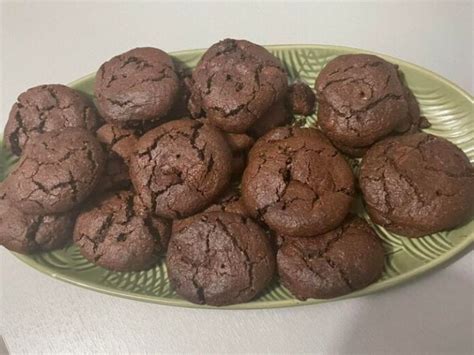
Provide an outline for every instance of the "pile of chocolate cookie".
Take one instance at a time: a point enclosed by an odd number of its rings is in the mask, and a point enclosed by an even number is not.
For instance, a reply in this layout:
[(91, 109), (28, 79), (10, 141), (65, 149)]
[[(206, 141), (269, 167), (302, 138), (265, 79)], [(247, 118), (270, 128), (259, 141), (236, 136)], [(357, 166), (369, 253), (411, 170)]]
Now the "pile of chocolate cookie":
[[(179, 295), (192, 302), (219, 306), (250, 301), (277, 279), (298, 299), (338, 297), (371, 284), (381, 276), (384, 265), (384, 249), (381, 240), (366, 221), (351, 213), (359, 189), (372, 221), (401, 236), (418, 237), (455, 227), (471, 220), (474, 213), (474, 170), (464, 152), (446, 140), (420, 131), (430, 124), (420, 114), (419, 106), (396, 66), (376, 56), (363, 54), (341, 55), (327, 64), (316, 79), (315, 92), (302, 81), (291, 82), (283, 64), (263, 47), (244, 40), (227, 39), (210, 46), (194, 69), (187, 68), (157, 48), (137, 48), (112, 58), (100, 67), (95, 78), (94, 103), (77, 91), (62, 85), (42, 85), (23, 92), (13, 106), (4, 134), (4, 145), (20, 159), (0, 187), (0, 243), (8, 249), (25, 254), (60, 249), (72, 240), (85, 258), (101, 267), (120, 272), (147, 270), (165, 256), (170, 283)], [(314, 114), (317, 100), (318, 127), (299, 127), (294, 117)], [(356, 177), (348, 160), (363, 157)]]

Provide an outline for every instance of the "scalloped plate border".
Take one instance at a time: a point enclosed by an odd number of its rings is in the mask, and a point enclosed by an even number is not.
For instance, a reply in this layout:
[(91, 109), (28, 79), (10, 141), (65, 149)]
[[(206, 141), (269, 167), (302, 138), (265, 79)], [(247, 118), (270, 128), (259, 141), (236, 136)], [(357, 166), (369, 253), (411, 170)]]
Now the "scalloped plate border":
[[(166, 305), (202, 309), (262, 309), (287, 307), (317, 304), (358, 297), (389, 289), (413, 279), (439, 267), (444, 266), (455, 257), (464, 251), (468, 252), (470, 247), (474, 246), (474, 230), (471, 230), (462, 241), (445, 253), (426, 263), (396, 276), (375, 283), (365, 288), (340, 297), (327, 300), (315, 299), (310, 299), (306, 301), (301, 301), (294, 299), (272, 301), (252, 302), (223, 307), (214, 307), (203, 305), (196, 305), (181, 299), (170, 298), (140, 294), (103, 285), (92, 284), (78, 277), (65, 275), (57, 272), (49, 267), (39, 263), (28, 256), (11, 252), (21, 261), (39, 271), (56, 279), (94, 291), (133, 300)], [(472, 96), (452, 82), (431, 71), (417, 65), (386, 55), (375, 52), (350, 47), (326, 45), (302, 45), (292, 44), (290, 45), (269, 45), (264, 47), (272, 50), (307, 49), (331, 50), (349, 53), (354, 52), (374, 54), (382, 57), (394, 63), (402, 65), (416, 71), (421, 72), (448, 86), (473, 104)], [(191, 55), (199, 53), (206, 49), (195, 49), (172, 52), (169, 55), (178, 56)], [(95, 72), (69, 83), (68, 86), (78, 86), (94, 77)], [(470, 119), (474, 121), (472, 113)]]

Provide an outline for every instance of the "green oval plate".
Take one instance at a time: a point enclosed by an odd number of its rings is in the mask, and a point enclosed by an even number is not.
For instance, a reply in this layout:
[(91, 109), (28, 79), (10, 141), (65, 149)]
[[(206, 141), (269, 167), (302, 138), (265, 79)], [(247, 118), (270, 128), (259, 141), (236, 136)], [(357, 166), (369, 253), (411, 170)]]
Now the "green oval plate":
[[(57, 279), (97, 291), (136, 300), (178, 306), (207, 308), (192, 304), (179, 298), (170, 287), (164, 262), (160, 262), (155, 268), (147, 271), (122, 273), (112, 272), (93, 265), (82, 257), (76, 247), (70, 246), (62, 250), (29, 256), (14, 254), (21, 260), (32, 267)], [(464, 150), (472, 162), (474, 161), (474, 133), (473, 100), (471, 96), (455, 85), (434, 73), (412, 64), (388, 56), (380, 55), (390, 61), (399, 65), (409, 86), (415, 94), (419, 102), (423, 113), (430, 121), (432, 125), (428, 132), (447, 138)], [(410, 239), (394, 235), (380, 227), (374, 226), (384, 243), (386, 252), (385, 270), (382, 278), (376, 283), (338, 299), (360, 296), (383, 290), (406, 281), (424, 273), (445, 262), (470, 247), (474, 240), (474, 220), (470, 223), (454, 230), (436, 234), (417, 239)], [(362, 50), (342, 47), (315, 45), (278, 45), (266, 47), (274, 54), (282, 60), (292, 78), (302, 79), (312, 86), (320, 70), (328, 61), (341, 54), (367, 52)], [(286, 290), (275, 282), (256, 299), (248, 303), (231, 306), (226, 308), (241, 309), (283, 307), (314, 304), (325, 301), (315, 299), (302, 302), (297, 300)], [(204, 50), (190, 50), (173, 53), (174, 57), (185, 65), (191, 68), (196, 65)], [(92, 96), (95, 74), (90, 74), (69, 85)], [(1, 154), (0, 178), (3, 178), (14, 160), (2, 149)], [(316, 117), (306, 118), (306, 125), (314, 125)]]

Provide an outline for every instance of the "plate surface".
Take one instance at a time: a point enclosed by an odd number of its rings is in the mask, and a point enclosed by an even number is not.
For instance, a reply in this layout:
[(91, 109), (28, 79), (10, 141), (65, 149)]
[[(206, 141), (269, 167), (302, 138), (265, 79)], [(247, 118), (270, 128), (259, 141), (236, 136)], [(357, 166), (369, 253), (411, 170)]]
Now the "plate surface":
[[(100, 292), (137, 300), (177, 306), (206, 308), (208, 306), (199, 306), (180, 299), (170, 287), (163, 259), (155, 268), (147, 271), (123, 273), (112, 272), (93, 265), (82, 257), (76, 247), (70, 246), (62, 250), (30, 256), (14, 254), (21, 260), (34, 268), (55, 278)], [(446, 138), (459, 146), (468, 156), (471, 162), (474, 163), (474, 125), (473, 100), (471, 96), (445, 79), (425, 69), (397, 59), (375, 53), (391, 62), (398, 64), (405, 77), (406, 81), (418, 99), (422, 112), (433, 125), (426, 131)], [(428, 271), (450, 259), (472, 245), (474, 241), (474, 220), (469, 223), (452, 231), (438, 233), (418, 239), (410, 239), (397, 236), (378, 226), (374, 226), (378, 234), (383, 240), (386, 252), (384, 274), (376, 284), (337, 299), (354, 297), (369, 294), (399, 284)], [(317, 45), (279, 45), (267, 47), (271, 52), (282, 60), (291, 78), (300, 78), (313, 87), (316, 76), (328, 61), (341, 54), (367, 52), (352, 48)], [(320, 303), (326, 300), (310, 300), (303, 302), (294, 299), (288, 291), (275, 282), (258, 298), (248, 303), (225, 307), (237, 309), (282, 307)], [(190, 50), (171, 54), (190, 68), (196, 65), (204, 50)], [(95, 74), (90, 74), (69, 85), (92, 96)], [(14, 161), (4, 149), (0, 147), (0, 179), (4, 178)], [(317, 117), (310, 117), (305, 120), (308, 126), (314, 125)], [(368, 219), (365, 212), (361, 210), (362, 215)]]

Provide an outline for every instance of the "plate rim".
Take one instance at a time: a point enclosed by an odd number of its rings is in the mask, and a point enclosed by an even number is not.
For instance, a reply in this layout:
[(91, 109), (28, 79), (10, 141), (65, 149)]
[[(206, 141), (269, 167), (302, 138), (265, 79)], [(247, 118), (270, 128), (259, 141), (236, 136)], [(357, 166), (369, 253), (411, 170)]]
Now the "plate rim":
[(214, 306), (194, 304), (183, 299), (144, 295), (125, 290), (120, 290), (104, 285), (97, 286), (94, 284), (83, 282), (77, 277), (54, 273), (50, 268), (39, 263), (27, 255), (11, 252), (14, 256), (29, 266), (55, 279), (93, 291), (126, 299), (170, 306), (201, 309), (220, 309), (224, 310), (265, 309), (293, 307), (320, 304), (347, 299), (356, 298), (385, 291), (398, 286), (405, 286), (407, 282), (426, 275), (428, 271), (434, 270), (439, 267), (446, 267), (454, 258), (465, 250), (468, 252), (469, 246), (474, 247), (474, 232), (470, 232), (463, 241), (441, 256), (431, 261), (398, 276), (385, 280), (377, 282), (359, 290), (340, 297), (328, 299), (310, 299), (303, 301), (292, 299), (276, 301), (250, 302), (218, 307)]
[[(199, 309), (237, 310), (282, 308), (300, 306), (306, 306), (359, 297), (387, 290), (396, 286), (404, 286), (409, 281), (426, 275), (428, 271), (447, 266), (455, 257), (474, 245), (474, 229), (458, 244), (441, 256), (431, 260), (427, 263), (391, 278), (372, 284), (365, 288), (340, 297), (329, 299), (309, 299), (305, 301), (294, 299), (271, 301), (251, 302), (221, 307), (194, 304), (182, 299), (147, 295), (124, 290), (120, 290), (104, 285), (91, 284), (75, 276), (61, 274), (47, 266), (41, 264), (29, 256), (11, 252), (15, 257), (27, 265), (55, 279), (96, 292), (131, 300), (170, 306)], [(474, 98), (470, 93), (451, 81), (432, 71), (416, 64), (378, 52), (345, 46), (318, 44), (276, 44), (272, 45), (264, 45), (264, 47), (271, 50), (286, 49), (330, 49), (338, 51), (366, 53), (376, 55), (393, 62), (423, 73), (434, 78), (448, 86), (473, 104)], [(172, 56), (176, 56), (203, 52), (207, 48), (198, 48), (168, 52)], [(93, 72), (68, 83), (67, 86), (73, 87), (79, 85), (95, 76), (97, 72)], [(407, 238), (399, 236), (397, 238)]]

